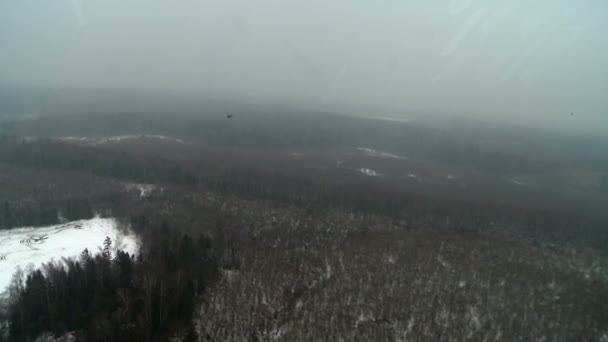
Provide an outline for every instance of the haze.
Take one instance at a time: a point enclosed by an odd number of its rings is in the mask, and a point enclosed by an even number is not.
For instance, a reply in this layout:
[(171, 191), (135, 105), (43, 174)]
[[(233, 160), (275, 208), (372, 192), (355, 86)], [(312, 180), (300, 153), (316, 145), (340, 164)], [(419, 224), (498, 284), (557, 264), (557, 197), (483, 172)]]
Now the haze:
[(608, 82), (607, 73), (608, 49), (604, 36), (608, 28), (608, 4), (604, 1), (546, 0), (446, 1), (284, 1), (92, 1), (5, 1), (0, 6), (0, 83), (11, 85), (157, 90), (200, 96), (217, 96), (244, 100), (286, 102), (327, 110), (340, 110), (358, 114), (374, 115), (378, 113), (407, 116), (411, 113), (471, 116), (485, 120), (514, 123), (575, 132), (605, 133), (608, 126)]

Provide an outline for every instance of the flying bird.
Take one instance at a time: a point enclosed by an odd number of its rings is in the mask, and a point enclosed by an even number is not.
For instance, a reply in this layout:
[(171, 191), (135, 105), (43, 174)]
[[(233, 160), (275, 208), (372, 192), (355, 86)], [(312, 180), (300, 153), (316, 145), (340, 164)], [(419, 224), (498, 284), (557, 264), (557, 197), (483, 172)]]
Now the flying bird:
[(226, 116), (227, 119), (232, 119), (233, 116), (231, 116), (233, 115), (228, 113)]

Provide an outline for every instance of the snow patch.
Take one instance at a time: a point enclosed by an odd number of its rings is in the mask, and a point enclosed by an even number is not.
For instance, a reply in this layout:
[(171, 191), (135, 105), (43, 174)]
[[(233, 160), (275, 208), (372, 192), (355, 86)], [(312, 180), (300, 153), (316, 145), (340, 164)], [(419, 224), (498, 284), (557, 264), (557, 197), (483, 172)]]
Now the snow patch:
[(145, 198), (149, 196), (152, 191), (156, 189), (156, 186), (151, 184), (127, 184), (126, 187), (127, 191), (135, 191), (139, 192), (141, 198)]
[(44, 263), (66, 257), (77, 257), (86, 248), (92, 253), (97, 253), (101, 248), (106, 237), (111, 237), (113, 250), (121, 249), (132, 254), (138, 252), (139, 240), (134, 234), (125, 234), (118, 229), (116, 220), (111, 218), (101, 218), (97, 217), (89, 220), (80, 220), (52, 226), (15, 228), (8, 230), (0, 230), (0, 294), (4, 292), (9, 284), (13, 274), (19, 267), (25, 270), (31, 266), (38, 268)]
[(356, 320), (354, 324), (355, 328), (357, 328), (362, 324), (366, 323), (373, 320), (373, 316), (372, 315), (368, 313), (364, 314), (365, 313), (361, 312), (360, 313)]
[(393, 116), (382, 116), (368, 115), (362, 114), (364, 115), (353, 115), (353, 116), (365, 119), (376, 120), (382, 121), (397, 122), (407, 123), (412, 121), (411, 119), (403, 117)]
[(144, 139), (152, 139), (168, 141), (177, 143), (182, 144), (186, 143), (181, 139), (168, 136), (153, 134), (127, 134), (129, 135), (113, 136), (100, 138), (73, 136), (54, 137), (52, 139), (65, 142), (78, 143), (92, 145), (98, 145), (127, 140)]
[(364, 154), (364, 155), (374, 157), (384, 158), (401, 159), (408, 159), (404, 157), (393, 153), (376, 150), (370, 148), (364, 147), (359, 147), (356, 149)]
[(34, 342), (74, 342), (78, 341), (74, 332), (69, 332), (61, 336), (57, 337), (52, 334), (47, 332), (42, 334), (36, 338)]
[(113, 142), (119, 142), (124, 140), (143, 139), (151, 139), (164, 140), (178, 143), (183, 144), (184, 142), (183, 140), (176, 138), (161, 135), (145, 134), (140, 135), (128, 135), (116, 136), (99, 139), (97, 142), (99, 144), (103, 144)]
[(521, 186), (523, 186), (526, 187), (530, 185), (526, 183), (516, 179), (508, 179), (508, 183), (509, 182), (516, 185)]
[(359, 168), (358, 171), (368, 176), (373, 176), (371, 177), (379, 176), (379, 174), (375, 171), (373, 169), (365, 168)]
[(69, 136), (65, 137), (58, 137), (54, 139), (65, 142), (71, 142), (86, 143), (90, 143), (94, 142), (94, 139), (85, 137)]

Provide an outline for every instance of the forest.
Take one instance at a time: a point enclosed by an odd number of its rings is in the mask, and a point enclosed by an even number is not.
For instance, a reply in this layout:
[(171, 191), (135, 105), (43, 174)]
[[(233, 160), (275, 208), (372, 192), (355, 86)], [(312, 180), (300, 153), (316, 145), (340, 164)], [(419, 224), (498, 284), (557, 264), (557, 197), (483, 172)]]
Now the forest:
[(77, 340), (129, 341), (164, 340), (178, 327), (187, 331), (185, 341), (192, 341), (197, 336), (190, 324), (197, 299), (217, 276), (218, 269), (217, 257), (208, 237), (201, 235), (195, 238), (175, 232), (167, 223), (157, 224), (148, 223), (144, 217), (139, 217), (133, 226), (145, 237), (145, 250), (137, 255), (131, 255), (120, 250), (113, 252), (111, 239), (105, 238), (102, 253), (96, 254), (85, 249), (77, 259), (66, 259), (46, 264), (43, 268), (27, 273), (21, 270), (16, 273), (8, 291), (11, 299), (6, 315), (11, 329), (7, 339), (16, 341), (31, 340), (43, 333), (61, 336), (67, 333), (73, 333)]
[[(21, 227), (38, 227), (100, 216), (112, 218), (137, 235), (142, 245), (138, 253), (127, 254), (109, 239), (99, 241), (102, 251), (84, 250), (77, 256), (47, 262), (42, 268), (17, 270), (0, 307), (0, 338), (9, 341), (170, 341), (442, 340), (448, 337), (457, 340), (598, 340), (608, 333), (608, 274), (606, 217), (603, 159), (587, 155), (555, 157), (540, 147), (528, 153), (513, 147), (459, 144), (438, 133), (440, 140), (417, 133), (400, 138), (383, 124), (323, 115), (293, 122), (283, 117), (286, 133), (277, 137), (267, 116), (258, 117), (257, 127), (246, 130), (221, 126), (241, 139), (231, 142), (205, 133), (226, 123), (216, 118), (183, 119), (192, 124), (180, 126), (159, 119), (143, 120), (142, 115), (96, 115), (77, 118), (74, 127), (57, 125), (71, 116), (6, 124), (0, 146), (0, 228), (6, 231)], [(380, 140), (349, 133), (368, 129), (384, 132)], [(353, 130), (342, 136), (330, 133), (345, 119)], [(564, 164), (569, 159), (587, 160), (575, 172)], [(594, 182), (580, 183), (578, 175), (593, 175)], [(359, 171), (364, 167), (378, 171), (373, 177)], [(327, 132), (313, 130), (326, 122)], [(87, 133), (86, 139), (65, 139)], [(284, 148), (267, 149), (273, 143)]]
[(608, 0), (293, 1), (277, 0), (184, 1), (112, 0), (0, 1), (0, 342), (334, 342), (359, 341), (608, 342), (608, 43)]

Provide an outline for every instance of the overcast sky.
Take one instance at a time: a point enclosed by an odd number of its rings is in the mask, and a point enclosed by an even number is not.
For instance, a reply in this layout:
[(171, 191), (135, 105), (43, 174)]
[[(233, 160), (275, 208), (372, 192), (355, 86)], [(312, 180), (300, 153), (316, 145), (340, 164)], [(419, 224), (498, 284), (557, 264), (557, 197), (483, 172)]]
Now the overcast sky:
[(574, 130), (587, 129), (608, 131), (608, 0), (443, 0), (379, 0), (224, 0), (218, 1), (90, 0), (2, 0), (0, 4), (0, 82), (6, 84), (24, 84), (167, 90), (202, 95), (232, 96), (238, 99), (289, 99), (311, 107), (369, 112), (371, 108), (395, 108), (395, 115), (412, 111), (440, 114), (456, 114)]

